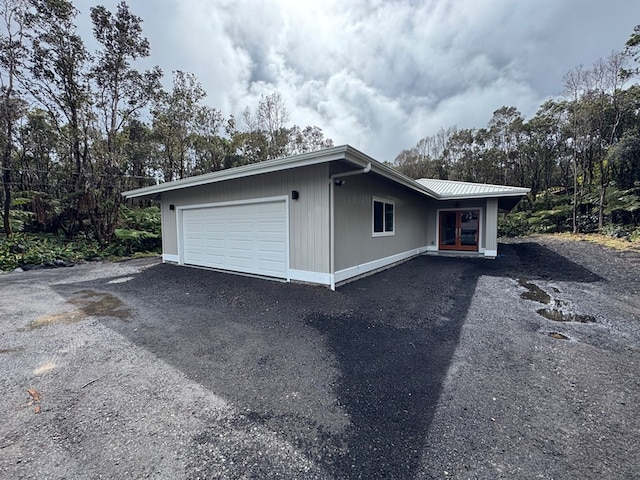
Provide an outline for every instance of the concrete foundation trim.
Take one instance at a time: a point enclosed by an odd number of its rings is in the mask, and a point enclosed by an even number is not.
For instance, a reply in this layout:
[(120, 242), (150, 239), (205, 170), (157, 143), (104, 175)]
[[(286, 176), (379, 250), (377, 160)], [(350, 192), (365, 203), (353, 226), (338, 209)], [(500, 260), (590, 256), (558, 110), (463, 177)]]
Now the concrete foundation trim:
[(331, 285), (331, 275), (327, 273), (299, 270), (293, 269), (289, 269), (289, 279), (292, 281), (296, 281), (315, 284), (327, 285)]
[(335, 284), (343, 282), (352, 278), (357, 277), (370, 272), (375, 271), (421, 254), (427, 251), (427, 247), (421, 247), (414, 249), (387, 257), (351, 267), (341, 270), (335, 272), (334, 277)]
[(178, 255), (174, 254), (170, 254), (164, 253), (162, 255), (162, 259), (163, 263), (179, 263), (179, 259)]

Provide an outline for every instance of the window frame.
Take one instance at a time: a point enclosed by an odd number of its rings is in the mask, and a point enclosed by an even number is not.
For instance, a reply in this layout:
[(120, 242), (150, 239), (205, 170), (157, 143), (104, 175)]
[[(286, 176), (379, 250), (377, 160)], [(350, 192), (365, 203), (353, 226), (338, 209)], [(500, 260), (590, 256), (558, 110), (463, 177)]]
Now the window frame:
[[(372, 237), (378, 237), (393, 236), (395, 235), (396, 219), (396, 213), (395, 202), (391, 200), (373, 196), (371, 205), (372, 217)], [(382, 231), (379, 232), (375, 231), (376, 223), (376, 211), (375, 206), (376, 202), (382, 204)], [(392, 206), (392, 230), (387, 230), (387, 205)]]

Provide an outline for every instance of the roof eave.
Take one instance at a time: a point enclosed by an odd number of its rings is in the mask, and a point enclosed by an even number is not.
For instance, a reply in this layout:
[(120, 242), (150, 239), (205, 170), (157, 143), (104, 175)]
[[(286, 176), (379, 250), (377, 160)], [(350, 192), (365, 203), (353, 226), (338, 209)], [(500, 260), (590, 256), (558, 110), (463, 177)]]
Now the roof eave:
[(530, 189), (523, 189), (522, 191), (506, 192), (477, 193), (471, 194), (462, 194), (444, 195), (440, 195), (439, 200), (452, 200), (469, 199), (492, 198), (515, 197), (523, 197), (529, 193)]
[(327, 149), (243, 166), (160, 184), (121, 193), (127, 198), (135, 198), (152, 197), (158, 194), (184, 188), (193, 187), (261, 174), (275, 172), (322, 163), (341, 160), (346, 160), (363, 168), (370, 164), (373, 172), (381, 175), (420, 193), (435, 198), (439, 198), (438, 194), (406, 176), (388, 167), (369, 156), (348, 145), (344, 145)]
[(412, 179), (365, 154), (352, 147), (347, 146), (344, 158), (364, 168), (371, 162), (371, 171), (390, 179), (421, 194), (430, 196), (439, 200), (439, 195), (432, 190)]
[(127, 198), (137, 198), (153, 196), (157, 194), (184, 188), (200, 186), (232, 179), (247, 177), (265, 173), (276, 172), (294, 168), (317, 164), (346, 158), (346, 152), (352, 148), (345, 145), (319, 151), (306, 153), (242, 166), (231, 169), (219, 171), (197, 176), (128, 191), (121, 193)]

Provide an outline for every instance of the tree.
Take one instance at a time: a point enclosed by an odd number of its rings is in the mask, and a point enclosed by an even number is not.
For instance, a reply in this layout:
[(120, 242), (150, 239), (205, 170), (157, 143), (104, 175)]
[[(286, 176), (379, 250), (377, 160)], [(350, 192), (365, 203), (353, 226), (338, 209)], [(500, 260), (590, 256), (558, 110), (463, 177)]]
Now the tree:
[(245, 163), (252, 163), (282, 157), (287, 155), (291, 139), (290, 132), (286, 127), (289, 115), (282, 97), (277, 91), (269, 95), (261, 95), (258, 105), (254, 113), (247, 106), (242, 114), (245, 128), (244, 132), (238, 132), (243, 156)]
[(598, 228), (602, 229), (604, 222), (604, 213), (606, 194), (611, 178), (607, 152), (610, 147), (616, 142), (622, 114), (619, 99), (624, 75), (621, 75), (624, 60), (622, 54), (614, 52), (605, 60), (601, 59), (595, 63), (592, 69), (587, 72), (588, 84), (588, 90), (582, 100), (586, 107), (590, 110), (588, 115), (591, 120), (590, 135), (594, 144), (595, 167), (599, 183), (598, 210)]
[(220, 134), (225, 124), (225, 120), (220, 111), (214, 108), (206, 106), (201, 106), (196, 113), (196, 122), (194, 132), (193, 146), (195, 158), (195, 163), (192, 174), (196, 175), (220, 170), (226, 167), (230, 155), (232, 155), (231, 148), (231, 142), (227, 139), (222, 137)]
[[(29, 91), (50, 116), (65, 147), (60, 153), (63, 160), (69, 160), (71, 167), (71, 184), (64, 197), (66, 208), (61, 214), (61, 222), (66, 223), (65, 232), (71, 237), (77, 229), (85, 230), (87, 234), (99, 236), (99, 231), (95, 228), (99, 219), (93, 217), (94, 193), (94, 181), (90, 153), (92, 133), (91, 95), (88, 72), (88, 63), (91, 59), (82, 39), (77, 33), (74, 21), (78, 11), (69, 0), (31, 0), (34, 10), (30, 18), (30, 35), (32, 39), (29, 67), (30, 80)], [(84, 224), (83, 216), (92, 215), (89, 225)]]
[(161, 146), (159, 170), (164, 181), (169, 181), (190, 176), (194, 166), (194, 160), (191, 155), (194, 137), (197, 126), (197, 115), (201, 107), (200, 102), (207, 95), (194, 74), (180, 71), (173, 71), (173, 88), (171, 92), (161, 91), (154, 102), (152, 112), (154, 135)]
[(501, 182), (505, 184), (509, 184), (512, 176), (516, 169), (520, 167), (521, 158), (520, 160), (521, 145), (523, 142), (523, 128), (524, 120), (520, 112), (514, 107), (504, 106), (494, 112), (488, 126), (488, 142), (496, 159), (498, 166), (501, 171)]
[(571, 136), (570, 140), (572, 155), (573, 189), (572, 228), (573, 234), (578, 233), (578, 214), (580, 196), (578, 191), (579, 183), (578, 155), (582, 139), (581, 133), (583, 130), (583, 117), (580, 110), (579, 101), (584, 88), (585, 77), (585, 73), (582, 66), (578, 66), (564, 76), (565, 90), (571, 99), (568, 105), (571, 119)]
[(101, 219), (96, 225), (100, 239), (107, 240), (113, 235), (117, 221), (127, 164), (125, 143), (128, 136), (119, 136), (125, 124), (136, 118), (141, 110), (153, 99), (160, 87), (161, 70), (157, 67), (142, 73), (131, 66), (131, 62), (150, 56), (149, 41), (142, 34), (142, 20), (130, 12), (127, 4), (123, 1), (118, 4), (115, 15), (102, 6), (90, 8), (94, 35), (99, 45), (95, 61), (90, 71), (90, 77), (95, 86), (95, 105), (99, 122), (103, 135), (98, 145), (103, 146), (95, 153), (102, 161), (100, 166), (96, 193), (102, 198), (97, 198), (94, 204), (96, 217)]
[(403, 150), (394, 160), (395, 167), (400, 171), (411, 178), (431, 178), (448, 179), (451, 164), (451, 160), (448, 149), (449, 141), (456, 132), (455, 128), (446, 129), (442, 128), (434, 135), (425, 137), (419, 140), (413, 148), (407, 150)]
[(119, 3), (115, 16), (103, 6), (91, 7), (91, 14), (94, 35), (100, 46), (96, 56), (96, 61), (91, 70), (91, 75), (96, 85), (96, 105), (100, 111), (100, 115), (106, 135), (108, 150), (111, 153), (115, 152), (115, 137), (126, 122), (135, 117), (155, 96), (160, 87), (161, 70), (157, 66), (143, 73), (131, 67), (131, 62), (150, 55), (149, 41), (142, 35), (142, 19), (132, 14), (127, 4), (123, 1)]
[(122, 134), (126, 139), (123, 143), (123, 151), (127, 165), (125, 170), (129, 181), (127, 187), (132, 189), (145, 187), (151, 185), (154, 179), (150, 177), (153, 170), (150, 164), (150, 160), (156, 155), (154, 150), (156, 145), (153, 141), (153, 131), (147, 124), (133, 117), (126, 125)]
[(640, 74), (640, 25), (636, 25), (632, 33), (626, 43), (623, 55), (637, 64), (637, 66), (628, 69), (624, 68), (621, 71), (622, 78), (627, 79), (633, 76)]
[(290, 155), (301, 154), (315, 151), (332, 147), (334, 142), (330, 139), (325, 138), (321, 128), (314, 126), (307, 126), (302, 130), (298, 125), (294, 125), (288, 132), (288, 137), (287, 154)]
[(267, 140), (267, 159), (273, 159), (286, 155), (286, 149), (289, 142), (289, 133), (286, 128), (286, 124), (289, 119), (289, 115), (282, 97), (277, 91), (267, 96), (262, 95), (257, 110), (257, 117), (259, 129), (265, 133)]
[(14, 148), (14, 139), (17, 122), (22, 114), (24, 103), (17, 88), (17, 84), (26, 54), (25, 35), (26, 19), (25, 21), (26, 5), (23, 0), (1, 0), (0, 5), (0, 14), (2, 18), (2, 27), (0, 33), (0, 122), (2, 126), (1, 136), (2, 148), (2, 185), (4, 194), (2, 204), (2, 216), (4, 233), (8, 237), (12, 235), (12, 230), (9, 216), (12, 202), (12, 176), (13, 170), (12, 159)]
[(565, 119), (564, 105), (551, 99), (542, 105), (534, 117), (525, 124), (526, 134), (525, 143), (522, 147), (521, 163), (516, 173), (516, 183), (531, 188), (530, 196), (533, 200), (541, 190), (545, 191), (554, 186), (561, 184), (566, 188), (568, 179), (560, 175), (557, 179), (556, 172), (562, 161), (564, 140), (562, 130)]

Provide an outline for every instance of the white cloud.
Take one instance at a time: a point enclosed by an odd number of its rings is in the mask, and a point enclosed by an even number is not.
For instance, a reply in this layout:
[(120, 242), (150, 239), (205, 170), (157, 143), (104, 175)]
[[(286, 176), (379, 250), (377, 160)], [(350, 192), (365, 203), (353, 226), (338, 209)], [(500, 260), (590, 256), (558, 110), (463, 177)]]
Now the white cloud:
[[(434, 134), (442, 127), (485, 127), (493, 111), (504, 105), (514, 106), (529, 117), (545, 99), (562, 93), (562, 75), (582, 62), (588, 66), (614, 49), (621, 50), (636, 23), (640, 23), (640, 2), (612, 0), (604, 7), (599, 0), (542, 0), (534, 2), (455, 0), (331, 0), (316, 2), (293, 0), (131, 0), (131, 10), (144, 19), (144, 33), (150, 38), (153, 60), (167, 72), (178, 69), (194, 72), (208, 92), (208, 102), (228, 114), (238, 114), (248, 105), (255, 106), (260, 96), (278, 90), (286, 101), (292, 124), (320, 126), (336, 143), (349, 143), (382, 160), (391, 160), (400, 151), (415, 144), (423, 136)], [(117, 0), (109, 0), (105, 5), (114, 10)]]

